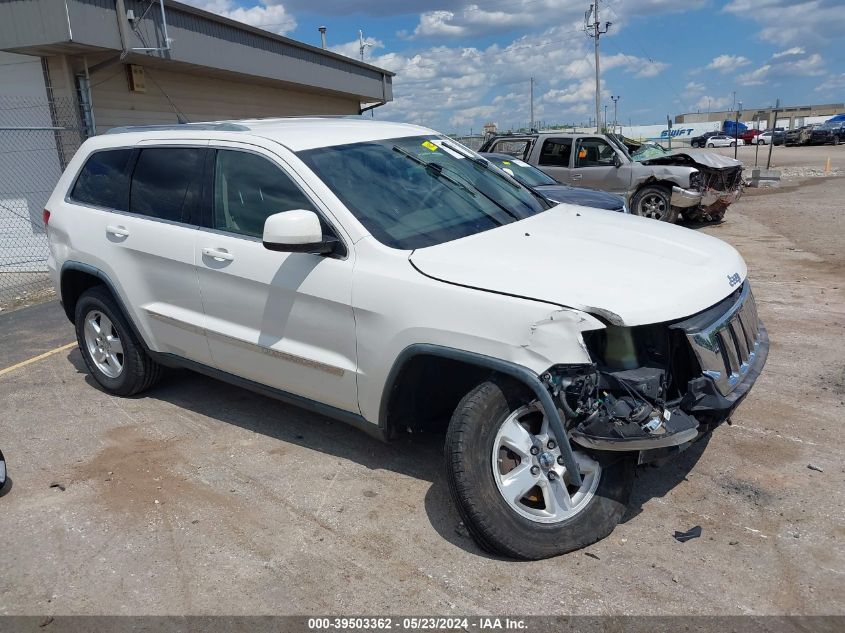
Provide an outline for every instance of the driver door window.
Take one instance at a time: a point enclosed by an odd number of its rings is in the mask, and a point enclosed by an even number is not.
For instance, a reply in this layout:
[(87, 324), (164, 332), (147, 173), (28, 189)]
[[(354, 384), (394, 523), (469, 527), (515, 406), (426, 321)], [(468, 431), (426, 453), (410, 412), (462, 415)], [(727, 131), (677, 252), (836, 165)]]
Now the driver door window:
[(218, 149), (214, 175), (213, 228), (227, 232), (261, 238), (266, 218), (276, 213), (297, 209), (315, 210), (313, 205), (298, 187), (283, 171), (263, 157), (251, 153)]
[(602, 139), (596, 138), (586, 138), (579, 141), (579, 149), (575, 161), (575, 168), (598, 167), (613, 167), (614, 163), (615, 151), (609, 144)]

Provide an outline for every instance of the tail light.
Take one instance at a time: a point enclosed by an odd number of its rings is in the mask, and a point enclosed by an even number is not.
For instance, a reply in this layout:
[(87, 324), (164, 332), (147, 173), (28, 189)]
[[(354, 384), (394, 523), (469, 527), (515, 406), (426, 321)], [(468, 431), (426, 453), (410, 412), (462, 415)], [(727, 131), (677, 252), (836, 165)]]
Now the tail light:
[(44, 209), (42, 219), (43, 217), (43, 222), (45, 229), (48, 226), (51, 213), (48, 209)]

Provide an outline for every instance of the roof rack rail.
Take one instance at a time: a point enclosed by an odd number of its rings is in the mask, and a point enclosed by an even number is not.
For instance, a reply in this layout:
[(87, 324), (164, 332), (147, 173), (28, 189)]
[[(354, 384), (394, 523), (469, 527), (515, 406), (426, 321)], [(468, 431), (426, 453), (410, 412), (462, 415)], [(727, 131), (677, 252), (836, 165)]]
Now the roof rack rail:
[(149, 131), (182, 131), (189, 130), (212, 131), (249, 131), (250, 128), (238, 124), (226, 122), (218, 123), (198, 123), (154, 125), (128, 126), (122, 126), (109, 129), (105, 134), (114, 134)]

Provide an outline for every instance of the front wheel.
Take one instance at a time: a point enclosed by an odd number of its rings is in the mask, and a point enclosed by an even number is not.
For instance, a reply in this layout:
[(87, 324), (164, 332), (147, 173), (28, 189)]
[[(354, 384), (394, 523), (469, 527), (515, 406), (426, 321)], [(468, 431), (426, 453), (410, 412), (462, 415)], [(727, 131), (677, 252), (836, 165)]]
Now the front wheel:
[(729, 146), (731, 147), (735, 147), (736, 145), (736, 143), (735, 142), (731, 142)]
[(678, 215), (678, 211), (671, 206), (671, 191), (666, 187), (658, 185), (652, 185), (641, 188), (633, 197), (631, 210), (633, 214), (643, 217), (674, 223), (677, 219)]
[(453, 414), (447, 434), (445, 446), (447, 479), (452, 496), (467, 528), (480, 547), (490, 552), (521, 559), (540, 559), (562, 554), (591, 544), (610, 534), (624, 514), (633, 487), (634, 461), (626, 456), (604, 466), (588, 453), (576, 450), (575, 455), (582, 477), (582, 484), (574, 487), (562, 462), (560, 449), (541, 407), (520, 386), (505, 380), (490, 380), (479, 385), (464, 397)]

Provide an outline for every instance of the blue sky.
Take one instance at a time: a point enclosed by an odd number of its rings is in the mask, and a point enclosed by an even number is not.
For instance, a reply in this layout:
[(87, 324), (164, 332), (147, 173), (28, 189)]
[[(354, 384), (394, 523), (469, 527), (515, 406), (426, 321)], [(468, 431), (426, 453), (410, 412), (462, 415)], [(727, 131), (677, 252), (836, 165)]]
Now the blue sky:
[[(318, 26), (327, 25), (329, 47), (342, 54), (358, 57), (357, 31), (363, 29), (367, 42), (366, 61), (398, 73), (394, 79), (394, 102), (376, 110), (376, 118), (416, 122), (448, 132), (476, 131), (489, 120), (503, 129), (526, 124), (529, 118), (529, 77), (535, 76), (535, 120), (551, 123), (582, 123), (594, 114), (594, 74), (592, 42), (582, 31), (588, 0), (187, 0), (193, 5), (318, 46)], [(612, 95), (619, 95), (619, 122), (639, 124), (660, 123), (669, 114), (730, 108), (735, 100), (753, 108), (771, 105), (778, 96), (784, 104), (845, 102), (845, 5), (839, 0), (609, 0), (600, 4), (600, 20), (613, 22), (608, 35), (602, 38), (602, 98), (612, 119)]]

